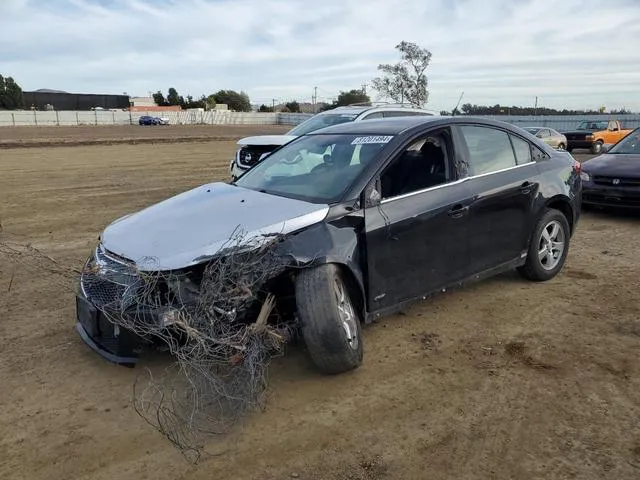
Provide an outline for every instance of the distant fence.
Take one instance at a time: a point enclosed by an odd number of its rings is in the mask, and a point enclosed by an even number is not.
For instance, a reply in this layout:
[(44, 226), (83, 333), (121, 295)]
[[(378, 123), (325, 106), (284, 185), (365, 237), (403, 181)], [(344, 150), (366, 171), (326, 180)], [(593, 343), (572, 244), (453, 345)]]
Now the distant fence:
[(587, 121), (592, 121), (619, 120), (624, 128), (635, 128), (640, 127), (640, 115), (636, 114), (630, 114), (626, 115), (568, 115), (564, 116), (560, 115), (548, 116), (511, 116), (507, 115), (493, 116), (481, 116), (483, 117), (503, 121), (521, 127), (532, 126), (545, 127), (549, 127), (559, 131), (565, 130), (570, 130), (576, 128), (580, 122)]
[(185, 111), (145, 112), (113, 111), (0, 111), (0, 127), (5, 126), (64, 126), (87, 125), (123, 125), (138, 124), (138, 119), (144, 115), (168, 118), (170, 124), (181, 124), (188, 125), (192, 124), (231, 125), (272, 125), (277, 124), (296, 125), (308, 118), (311, 114), (281, 113), (242, 112), (235, 112), (220, 110), (210, 111)]
[[(223, 125), (297, 125), (313, 115), (310, 114), (294, 113), (235, 112), (220, 110), (210, 111), (175, 111), (153, 112), (105, 111), (0, 111), (0, 126), (19, 126), (124, 125), (137, 124), (140, 116), (145, 115), (167, 117), (170, 124), (187, 125), (200, 124)], [(623, 115), (510, 116), (506, 115), (481, 117), (496, 119), (522, 127), (527, 126), (541, 126), (550, 127), (560, 131), (573, 129), (582, 121), (618, 119), (626, 129), (640, 127), (640, 115), (636, 114)]]

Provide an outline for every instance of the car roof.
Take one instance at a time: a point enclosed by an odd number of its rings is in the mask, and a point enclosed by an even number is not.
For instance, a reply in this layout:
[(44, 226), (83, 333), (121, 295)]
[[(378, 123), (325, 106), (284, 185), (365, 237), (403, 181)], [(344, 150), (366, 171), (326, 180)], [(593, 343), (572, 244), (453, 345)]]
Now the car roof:
[(503, 121), (488, 118), (471, 116), (408, 116), (406, 117), (398, 117), (368, 120), (361, 122), (349, 122), (327, 127), (309, 133), (306, 135), (339, 134), (395, 135), (415, 130), (419, 130), (421, 126), (431, 125), (435, 127), (459, 124), (475, 124), (483, 126), (499, 128), (515, 133), (523, 129)]

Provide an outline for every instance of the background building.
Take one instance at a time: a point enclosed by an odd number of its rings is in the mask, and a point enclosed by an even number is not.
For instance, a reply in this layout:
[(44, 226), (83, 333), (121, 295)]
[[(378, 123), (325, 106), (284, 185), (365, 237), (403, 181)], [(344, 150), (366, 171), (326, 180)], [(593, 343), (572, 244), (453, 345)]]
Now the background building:
[(90, 94), (68, 93), (68, 92), (46, 89), (40, 89), (33, 91), (27, 91), (23, 92), (24, 109), (49, 110), (49, 109), (58, 110), (89, 110), (97, 108), (106, 109), (128, 109), (130, 105), (129, 95)]

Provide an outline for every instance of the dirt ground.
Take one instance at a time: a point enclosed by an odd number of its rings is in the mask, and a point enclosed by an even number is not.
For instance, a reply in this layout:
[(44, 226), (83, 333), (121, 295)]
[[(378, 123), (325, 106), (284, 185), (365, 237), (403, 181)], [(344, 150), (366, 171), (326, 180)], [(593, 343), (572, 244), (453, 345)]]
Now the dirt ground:
[(4, 127), (0, 128), (0, 148), (36, 147), (45, 145), (52, 146), (110, 144), (123, 143), (168, 143), (206, 141), (236, 139), (246, 136), (261, 134), (278, 134), (283, 133), (291, 129), (292, 125), (175, 125), (153, 126), (123, 125), (121, 126), (78, 126)]
[[(559, 277), (545, 284), (531, 284), (511, 273), (416, 305), (405, 312), (364, 328), (365, 360), (360, 370), (332, 377), (317, 374), (300, 347), (273, 362), (266, 409), (251, 416), (231, 434), (207, 446), (212, 455), (193, 467), (130, 407), (133, 379), (155, 360), (145, 359), (134, 370), (110, 365), (89, 350), (74, 332), (74, 300), (67, 281), (47, 272), (20, 267), (0, 256), (0, 479), (8, 479), (310, 479), (640, 479), (640, 307), (638, 291), (640, 272), (640, 216), (586, 212), (572, 241), (568, 263)], [(77, 264), (90, 252), (102, 227), (117, 217), (194, 186), (224, 177), (234, 146), (232, 140), (205, 143), (10, 149), (0, 150), (0, 241), (31, 242), (62, 263)]]

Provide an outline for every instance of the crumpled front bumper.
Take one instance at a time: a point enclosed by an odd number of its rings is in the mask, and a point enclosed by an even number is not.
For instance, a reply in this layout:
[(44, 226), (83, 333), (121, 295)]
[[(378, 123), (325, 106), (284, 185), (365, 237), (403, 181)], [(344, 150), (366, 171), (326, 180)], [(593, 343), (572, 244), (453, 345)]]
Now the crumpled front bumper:
[(134, 333), (121, 327), (109, 321), (105, 314), (98, 309), (83, 295), (76, 295), (76, 329), (81, 338), (90, 348), (108, 361), (121, 365), (134, 366), (138, 360), (138, 354), (145, 341)]

